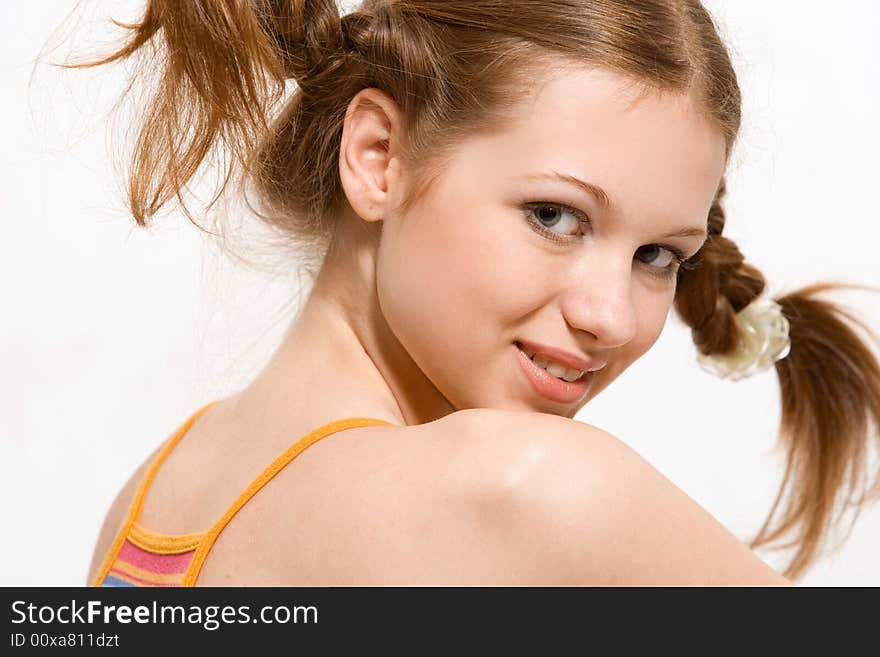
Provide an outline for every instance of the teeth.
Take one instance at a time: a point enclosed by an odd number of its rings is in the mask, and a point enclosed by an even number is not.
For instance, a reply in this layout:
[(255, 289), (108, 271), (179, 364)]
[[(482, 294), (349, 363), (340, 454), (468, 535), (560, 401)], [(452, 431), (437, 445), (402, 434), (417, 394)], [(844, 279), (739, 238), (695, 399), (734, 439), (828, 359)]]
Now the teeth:
[(538, 356), (532, 351), (523, 346), (521, 349), (535, 363), (546, 370), (553, 375), (568, 382), (572, 382), (578, 379), (586, 373), (586, 370), (575, 370), (567, 368), (560, 364), (550, 361)]

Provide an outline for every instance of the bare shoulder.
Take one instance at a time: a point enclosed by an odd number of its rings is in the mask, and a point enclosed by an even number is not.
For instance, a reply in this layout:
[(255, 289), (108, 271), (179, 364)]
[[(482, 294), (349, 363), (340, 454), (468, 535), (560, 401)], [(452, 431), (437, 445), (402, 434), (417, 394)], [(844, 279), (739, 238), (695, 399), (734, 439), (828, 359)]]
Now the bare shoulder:
[(697, 503), (617, 437), (590, 424), (547, 414), (481, 409), (453, 413), (447, 424), (472, 447), (467, 451), (459, 449), (462, 476), (483, 482), (474, 488), (473, 502), (484, 522), (479, 531), (490, 533), (479, 540), (500, 546), (499, 559), (508, 560), (521, 583), (544, 584), (621, 585), (785, 585), (791, 583), (768, 566)]
[(610, 460), (614, 461), (639, 458), (637, 454), (614, 436), (594, 426), (563, 417), (541, 413), (492, 409), (469, 409), (453, 413), (437, 423), (434, 431), (442, 442), (449, 444), (449, 450), (462, 461), (452, 466), (463, 477), (473, 477), (481, 482), (485, 495), (493, 491), (502, 496), (518, 490), (540, 473), (541, 469), (558, 462), (570, 463), (573, 457), (581, 460), (575, 469), (582, 473), (585, 466)]
[(158, 452), (158, 447), (135, 471), (116, 495), (106, 515), (98, 536), (89, 569), (87, 585), (92, 584), (114, 540), (124, 521), (135, 496), (138, 487), (150, 465)]

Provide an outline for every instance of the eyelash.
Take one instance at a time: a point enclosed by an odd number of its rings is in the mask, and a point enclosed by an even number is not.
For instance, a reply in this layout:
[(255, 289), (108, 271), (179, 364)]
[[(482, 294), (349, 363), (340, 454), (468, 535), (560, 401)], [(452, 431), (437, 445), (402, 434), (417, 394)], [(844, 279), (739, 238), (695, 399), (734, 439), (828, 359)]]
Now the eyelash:
[[(578, 218), (582, 226), (590, 226), (590, 220), (583, 212), (566, 204), (546, 201), (524, 203), (522, 207), (526, 215), (526, 219), (534, 230), (544, 237), (552, 241), (560, 243), (568, 243), (572, 241), (561, 236), (542, 225), (534, 216), (534, 210), (543, 207), (550, 207), (569, 212)], [(647, 265), (651, 275), (663, 280), (670, 280), (680, 274), (682, 270), (693, 270), (699, 266), (699, 262), (694, 261), (694, 257), (688, 259), (681, 250), (671, 245), (661, 244), (652, 244), (673, 253), (677, 267), (658, 268)]]

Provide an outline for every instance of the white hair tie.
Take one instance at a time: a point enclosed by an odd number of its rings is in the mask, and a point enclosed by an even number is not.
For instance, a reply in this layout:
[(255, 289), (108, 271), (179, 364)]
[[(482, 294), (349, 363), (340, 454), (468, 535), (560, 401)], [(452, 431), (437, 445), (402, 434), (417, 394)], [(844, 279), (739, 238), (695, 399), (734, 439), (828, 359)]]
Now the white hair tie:
[(783, 314), (781, 306), (772, 299), (756, 300), (736, 314), (735, 318), (741, 329), (741, 338), (734, 350), (729, 354), (707, 356), (699, 352), (697, 359), (700, 365), (706, 370), (722, 378), (736, 381), (770, 368), (777, 361), (787, 356), (790, 350), (789, 321)]

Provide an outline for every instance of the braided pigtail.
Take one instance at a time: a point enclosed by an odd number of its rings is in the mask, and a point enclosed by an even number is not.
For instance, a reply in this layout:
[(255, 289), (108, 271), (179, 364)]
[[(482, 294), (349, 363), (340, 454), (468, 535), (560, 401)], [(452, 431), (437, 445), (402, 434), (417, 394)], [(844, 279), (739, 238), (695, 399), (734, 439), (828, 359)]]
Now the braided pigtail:
[[(857, 327), (872, 335), (862, 323), (833, 303), (815, 297), (829, 290), (863, 286), (823, 283), (808, 286), (775, 299), (789, 325), (790, 352), (774, 364), (780, 384), (782, 406), (780, 440), (786, 451), (786, 466), (780, 489), (764, 524), (750, 544), (753, 548), (779, 541), (785, 534), (793, 537), (779, 547), (797, 547), (785, 575), (798, 578), (818, 555), (825, 533), (840, 521), (847, 504), (857, 509), (870, 497), (878, 493), (878, 474), (866, 472), (865, 464), (880, 423), (880, 365), (868, 345), (853, 329)], [(746, 263), (736, 244), (721, 235), (725, 221), (721, 200), (726, 188), (722, 182), (708, 218), (709, 239), (696, 257), (696, 267), (682, 269), (676, 293), (675, 306), (679, 315), (691, 328), (697, 351), (706, 356), (718, 356), (731, 353), (743, 337), (735, 314), (757, 299), (764, 289), (766, 281), (758, 270)]]
[[(146, 97), (129, 178), (129, 201), (135, 220), (142, 225), (167, 202), (178, 198), (205, 159), (214, 154), (228, 159), (219, 198), (238, 163), (256, 186), (259, 217), (317, 254), (330, 243), (345, 199), (340, 180), (338, 154), (345, 116), (356, 93), (374, 87), (398, 104), (405, 119), (399, 155), (413, 177), (401, 211), (442, 171), (444, 158), (464, 137), (503, 128), (517, 106), (554, 67), (573, 63), (608, 69), (656, 89), (693, 94), (725, 136), (729, 154), (741, 124), (741, 94), (731, 62), (708, 13), (699, 1), (568, 0), (550, 3), (531, 0), (364, 0), (356, 10), (342, 17), (334, 0), (149, 0), (142, 21), (129, 25), (126, 43), (105, 59), (78, 66), (93, 66), (144, 54), (142, 71), (157, 71), (153, 94)], [(798, 549), (787, 574), (799, 574), (816, 555), (824, 533), (835, 522), (838, 502), (875, 487), (861, 476), (871, 433), (880, 419), (880, 371), (876, 357), (855, 331), (858, 321), (818, 295), (840, 285), (810, 285), (776, 300), (789, 327), (790, 353), (776, 362), (782, 394), (782, 440), (787, 448), (787, 467), (778, 498), (754, 545), (764, 544), (793, 531)], [(709, 237), (696, 259), (681, 268), (675, 304), (704, 358), (733, 353), (750, 339), (739, 320), (766, 288), (763, 274), (745, 261), (735, 243), (723, 236), (722, 184), (708, 218)], [(299, 86), (276, 113), (291, 77)]]

